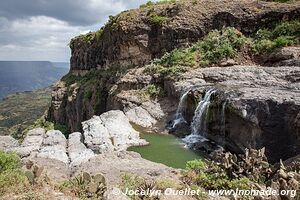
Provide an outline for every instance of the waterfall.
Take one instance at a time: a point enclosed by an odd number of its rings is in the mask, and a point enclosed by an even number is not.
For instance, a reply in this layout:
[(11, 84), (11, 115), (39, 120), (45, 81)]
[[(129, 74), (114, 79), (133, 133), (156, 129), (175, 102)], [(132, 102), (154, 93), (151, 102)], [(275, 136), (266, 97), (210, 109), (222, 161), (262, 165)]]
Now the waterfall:
[(191, 125), (191, 130), (192, 130), (191, 134), (183, 139), (186, 143), (191, 144), (201, 141), (205, 141), (208, 140), (204, 138), (204, 136), (206, 132), (206, 128), (207, 114), (209, 110), (211, 95), (215, 93), (216, 91), (215, 89), (211, 89), (206, 92), (204, 97), (199, 103), (195, 111), (193, 119)]
[(180, 101), (178, 107), (176, 111), (175, 118), (173, 121), (173, 123), (172, 128), (176, 128), (177, 125), (182, 123), (186, 123), (186, 120), (185, 120), (183, 115), (186, 108), (186, 99), (188, 94), (190, 90), (188, 90), (181, 96)]
[(225, 136), (225, 128), (226, 124), (224, 123), (226, 123), (225, 119), (226, 121), (225, 116), (225, 112), (227, 101), (228, 100), (225, 100), (222, 105), (220, 116), (220, 131), (221, 135)]

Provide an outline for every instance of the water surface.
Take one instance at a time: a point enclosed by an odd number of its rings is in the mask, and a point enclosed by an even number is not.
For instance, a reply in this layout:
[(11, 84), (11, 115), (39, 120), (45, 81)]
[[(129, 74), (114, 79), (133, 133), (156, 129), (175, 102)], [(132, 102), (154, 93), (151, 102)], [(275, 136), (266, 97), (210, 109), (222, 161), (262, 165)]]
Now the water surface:
[(151, 133), (148, 133), (139, 129), (140, 137), (147, 140), (150, 144), (146, 146), (131, 147), (127, 150), (134, 151), (140, 153), (143, 158), (154, 162), (161, 163), (174, 168), (185, 168), (186, 162), (192, 160), (197, 159), (201, 159), (202, 157), (189, 149), (185, 148), (184, 149), (184, 145), (180, 139), (172, 135), (167, 135)]

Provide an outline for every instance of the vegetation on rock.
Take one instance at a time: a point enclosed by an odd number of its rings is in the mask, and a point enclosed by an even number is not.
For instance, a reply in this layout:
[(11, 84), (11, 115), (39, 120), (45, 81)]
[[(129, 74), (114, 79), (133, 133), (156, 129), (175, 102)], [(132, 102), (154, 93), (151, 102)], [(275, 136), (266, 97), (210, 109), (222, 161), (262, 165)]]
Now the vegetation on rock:
[(72, 194), (81, 199), (102, 199), (103, 195), (107, 188), (106, 187), (106, 182), (104, 176), (100, 174), (92, 175), (86, 172), (83, 172), (82, 174), (70, 180), (68, 180), (62, 183), (59, 187), (59, 188), (62, 192)]
[(289, 46), (299, 44), (300, 36), (300, 21), (291, 21), (289, 22), (284, 22), (277, 24), (272, 28), (266, 29), (260, 29), (251, 37), (244, 36), (241, 32), (234, 28), (228, 27), (220, 31), (216, 30), (211, 32), (198, 42), (187, 48), (176, 49), (163, 55), (160, 59), (156, 59), (150, 64), (145, 67), (145, 72), (151, 74), (159, 74), (163, 76), (170, 75), (177, 75), (186, 71), (190, 68), (199, 66), (204, 67), (210, 65), (217, 64), (224, 60), (237, 57), (241, 52), (243, 48), (247, 50), (249, 54), (259, 54), (269, 52), (275, 48)]

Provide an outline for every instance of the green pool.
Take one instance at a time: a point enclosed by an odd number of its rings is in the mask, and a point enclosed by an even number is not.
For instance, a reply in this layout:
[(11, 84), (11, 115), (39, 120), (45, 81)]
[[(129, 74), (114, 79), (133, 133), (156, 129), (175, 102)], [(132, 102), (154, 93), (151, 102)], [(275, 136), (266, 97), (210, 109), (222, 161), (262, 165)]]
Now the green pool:
[(149, 133), (139, 130), (141, 134), (140, 133), (140, 137), (146, 139), (150, 144), (146, 146), (131, 147), (127, 150), (140, 153), (142, 157), (146, 159), (154, 162), (161, 163), (174, 168), (185, 168), (186, 162), (191, 160), (203, 158), (201, 156), (190, 150), (183, 147), (183, 145), (180, 140), (176, 137), (172, 135), (165, 135), (159, 134)]

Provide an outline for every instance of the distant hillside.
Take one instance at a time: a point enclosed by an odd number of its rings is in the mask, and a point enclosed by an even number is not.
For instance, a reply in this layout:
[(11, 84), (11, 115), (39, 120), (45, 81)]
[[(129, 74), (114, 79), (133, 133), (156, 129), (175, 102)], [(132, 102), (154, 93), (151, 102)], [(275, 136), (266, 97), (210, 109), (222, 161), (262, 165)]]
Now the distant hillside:
[(14, 92), (30, 91), (47, 87), (51, 85), (61, 78), (65, 74), (69, 71), (68, 70), (69, 63), (52, 63), (48, 61), (0, 61), (0, 100), (9, 94), (16, 93)]
[(13, 134), (16, 137), (21, 137), (23, 131), (31, 125), (38, 119), (42, 117), (48, 108), (51, 100), (51, 88), (45, 88), (47, 89), (42, 89), (30, 92), (25, 92), (8, 95), (0, 104), (0, 135), (9, 135)]

